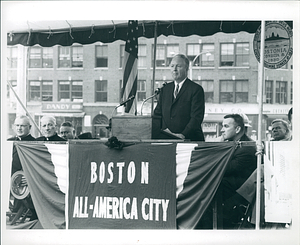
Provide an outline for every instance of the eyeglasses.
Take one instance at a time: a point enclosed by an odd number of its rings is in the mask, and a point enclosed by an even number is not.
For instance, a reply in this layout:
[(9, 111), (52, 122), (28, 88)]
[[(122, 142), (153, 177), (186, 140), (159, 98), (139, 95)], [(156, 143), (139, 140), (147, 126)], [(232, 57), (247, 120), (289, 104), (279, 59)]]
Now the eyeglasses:
[(30, 125), (26, 125), (14, 124), (15, 127), (20, 127), (24, 128), (29, 126)]

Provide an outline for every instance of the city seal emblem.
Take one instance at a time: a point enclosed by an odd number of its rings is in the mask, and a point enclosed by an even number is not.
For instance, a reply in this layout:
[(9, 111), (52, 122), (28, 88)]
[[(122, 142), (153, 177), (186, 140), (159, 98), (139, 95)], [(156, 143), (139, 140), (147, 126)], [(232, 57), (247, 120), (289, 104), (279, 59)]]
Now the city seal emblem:
[[(265, 30), (265, 39), (264, 62), (264, 67), (271, 69), (277, 69), (283, 67), (290, 59), (293, 53), (293, 33), (290, 27), (286, 22), (282, 21), (266, 21)], [(259, 63), (260, 61), (260, 55), (261, 33), (261, 25), (257, 30), (254, 37), (253, 44), (254, 53)]]

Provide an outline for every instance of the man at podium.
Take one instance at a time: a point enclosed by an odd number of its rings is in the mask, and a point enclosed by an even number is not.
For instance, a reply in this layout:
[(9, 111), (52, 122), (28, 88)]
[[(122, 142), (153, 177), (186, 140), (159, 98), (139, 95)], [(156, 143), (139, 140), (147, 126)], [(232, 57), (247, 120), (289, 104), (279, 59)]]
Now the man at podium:
[(204, 141), (204, 135), (201, 126), (204, 116), (205, 106), (204, 91), (202, 87), (187, 78), (189, 67), (189, 59), (183, 54), (176, 54), (173, 58), (170, 64), (171, 73), (174, 81), (165, 85), (161, 89), (157, 105), (154, 111), (154, 116), (161, 118), (160, 128), (165, 138), (171, 138), (186, 139), (194, 141)]

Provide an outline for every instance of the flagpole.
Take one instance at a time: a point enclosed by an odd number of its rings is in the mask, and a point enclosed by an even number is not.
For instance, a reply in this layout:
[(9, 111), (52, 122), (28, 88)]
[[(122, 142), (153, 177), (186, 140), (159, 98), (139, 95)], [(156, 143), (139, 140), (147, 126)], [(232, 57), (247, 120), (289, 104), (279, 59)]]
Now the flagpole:
[(261, 33), (260, 54), (259, 72), (258, 87), (258, 102), (259, 106), (258, 123), (258, 132), (257, 155), (257, 177), (256, 184), (257, 182), (256, 197), (256, 217), (255, 221), (256, 226), (256, 230), (259, 230), (260, 226), (260, 221), (261, 189), (261, 171), (262, 153), (263, 149), (262, 144), (262, 120), (263, 104), (263, 100), (264, 68), (264, 57), (265, 35), (265, 21), (261, 21)]
[[(153, 62), (154, 60), (153, 65), (153, 76), (151, 84), (152, 91), (151, 94), (154, 94), (155, 77), (156, 63), (156, 56), (157, 40), (157, 21), (155, 21), (154, 36), (154, 47)], [(151, 115), (153, 115), (154, 105), (154, 100), (151, 100)]]

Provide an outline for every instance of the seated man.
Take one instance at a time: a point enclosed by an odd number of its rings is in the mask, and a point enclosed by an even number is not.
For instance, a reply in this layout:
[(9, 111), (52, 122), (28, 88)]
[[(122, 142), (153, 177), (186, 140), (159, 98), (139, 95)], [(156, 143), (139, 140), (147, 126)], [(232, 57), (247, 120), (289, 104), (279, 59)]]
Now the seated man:
[(75, 130), (71, 122), (70, 122), (67, 121), (62, 123), (60, 129), (60, 133), (61, 137), (65, 139), (65, 140), (72, 139), (76, 139), (77, 137), (75, 135)]
[[(16, 135), (15, 136), (8, 139), (6, 140), (11, 141), (35, 141), (35, 138), (30, 134), (31, 126), (29, 118), (26, 116), (22, 115), (17, 117), (16, 116), (13, 127), (14, 130)], [(15, 147), (13, 147), (13, 155), (12, 170), (11, 174), (14, 174), (16, 171), (21, 170), (22, 170), (22, 167), (18, 156), (17, 151)]]
[(45, 116), (41, 118), (41, 129), (43, 136), (37, 138), (36, 140), (39, 141), (66, 141), (66, 140), (58, 136), (57, 131), (56, 124), (56, 120), (54, 117), (50, 116)]
[[(242, 185), (256, 168), (256, 149), (255, 145), (251, 146), (243, 146), (242, 141), (252, 141), (245, 133), (245, 127), (243, 118), (238, 114), (230, 114), (225, 116), (222, 124), (223, 126), (221, 132), (223, 132), (222, 135), (225, 141), (234, 141), (238, 144), (232, 156), (229, 161), (219, 188), (218, 192), (222, 193), (221, 194), (224, 205), (223, 214), (223, 225), (224, 229), (229, 229), (234, 228), (238, 218), (236, 213), (232, 212), (228, 213), (229, 211), (227, 208), (226, 202), (232, 197), (236, 194), (236, 190)], [(196, 228), (207, 229), (212, 229), (212, 207), (210, 206), (205, 213), (201, 219), (199, 224)], [(243, 198), (239, 198), (241, 203), (246, 202)]]
[[(255, 170), (251, 175), (245, 182), (236, 192), (235, 197), (238, 198), (242, 197), (248, 201), (249, 203), (253, 202), (256, 196), (257, 169), (256, 171), (256, 168)], [(291, 139), (291, 134), (288, 123), (285, 121), (281, 119), (276, 119), (271, 122), (272, 129), (272, 141), (290, 141)], [(253, 209), (251, 223), (255, 224), (255, 218), (256, 206), (254, 203)], [(264, 176), (263, 173), (263, 166), (265, 165), (261, 165), (261, 173), (262, 189), (263, 187)], [(261, 200), (261, 204), (263, 204), (264, 196), (262, 196)], [(264, 211), (262, 207), (262, 213), (261, 217), (264, 217)], [(263, 190), (262, 192), (261, 191), (262, 195), (264, 194)]]
[[(13, 128), (15, 132), (15, 133), (17, 135), (6, 140), (10, 141), (35, 141), (35, 138), (30, 134), (31, 126), (30, 121), (28, 117), (24, 115), (20, 115), (22, 116), (17, 116), (14, 122)], [(12, 175), (16, 172), (22, 170), (22, 166), (19, 158), (17, 150), (15, 146), (13, 146), (12, 166), (11, 175)], [(37, 215), (32, 201), (31, 198), (27, 198), (27, 200), (28, 206), (32, 214), (31, 215), (30, 220), (33, 220), (37, 219)], [(17, 199), (14, 199), (14, 203), (12, 208), (11, 206), (12, 212), (17, 212), (17, 210), (21, 207), (22, 203), (22, 201)], [(24, 176), (22, 179), (22, 184), (23, 186), (27, 185), (27, 182)]]

